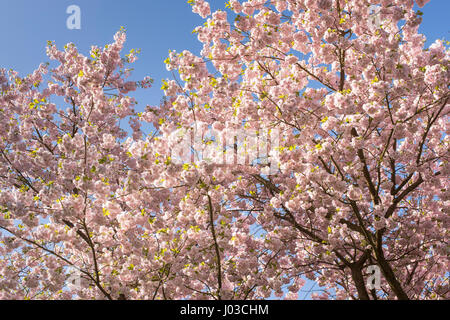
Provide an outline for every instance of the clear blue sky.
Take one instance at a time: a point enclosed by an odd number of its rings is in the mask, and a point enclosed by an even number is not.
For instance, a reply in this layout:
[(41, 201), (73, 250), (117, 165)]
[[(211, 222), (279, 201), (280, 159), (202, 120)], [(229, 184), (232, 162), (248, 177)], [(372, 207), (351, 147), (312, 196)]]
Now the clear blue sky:
[[(127, 1), (107, 0), (0, 0), (0, 24), (1, 36), (0, 67), (17, 70), (22, 76), (32, 72), (40, 63), (49, 61), (44, 52), (47, 40), (55, 40), (59, 49), (69, 42), (74, 42), (82, 53), (87, 54), (92, 44), (102, 46), (111, 42), (114, 34), (122, 25), (126, 28), (128, 37), (125, 50), (141, 47), (142, 51), (138, 62), (134, 64), (135, 71), (133, 79), (140, 79), (147, 75), (155, 79), (155, 86), (148, 91), (142, 90), (135, 95), (141, 107), (147, 104), (158, 104), (162, 96), (160, 88), (161, 78), (172, 77), (166, 70), (163, 61), (167, 56), (169, 48), (179, 51), (186, 49), (198, 54), (202, 47), (192, 30), (203, 22), (199, 16), (191, 12), (191, 7), (183, 0), (131, 0)], [(447, 16), (450, 11), (450, 0), (433, 0), (420, 10), (424, 12), (424, 20), (420, 31), (427, 36), (429, 44), (437, 38), (445, 38), (450, 41), (450, 24)], [(81, 30), (68, 30), (65, 22), (69, 16), (66, 12), (67, 7), (74, 4), (81, 8)], [(210, 0), (212, 10), (224, 8), (226, 0)]]
[[(140, 90), (134, 95), (138, 100), (140, 108), (148, 104), (157, 105), (164, 94), (160, 91), (161, 78), (170, 78), (171, 74), (166, 71), (163, 61), (167, 58), (169, 49), (180, 51), (187, 49), (198, 55), (202, 47), (192, 30), (204, 22), (199, 16), (191, 12), (191, 7), (183, 0), (130, 0), (126, 1), (110, 0), (0, 0), (0, 27), (1, 33), (0, 68), (14, 69), (23, 76), (30, 73), (42, 63), (49, 61), (45, 53), (47, 40), (55, 41), (59, 49), (69, 42), (75, 43), (81, 52), (87, 55), (91, 45), (103, 46), (113, 41), (113, 35), (123, 25), (127, 30), (128, 40), (125, 47), (124, 54), (132, 48), (142, 48), (139, 59), (134, 65), (135, 71), (132, 79), (138, 80), (148, 75), (155, 79), (154, 87), (149, 90)], [(437, 38), (450, 40), (450, 25), (448, 17), (450, 10), (450, 0), (432, 0), (422, 9), (424, 21), (419, 31), (428, 38), (427, 45), (431, 44)], [(81, 9), (81, 30), (69, 30), (66, 26), (67, 17), (66, 10), (69, 5), (78, 5)], [(210, 0), (212, 11), (224, 8), (226, 0)], [(310, 289), (314, 282), (309, 281), (305, 289)], [(305, 297), (310, 295), (306, 292)]]

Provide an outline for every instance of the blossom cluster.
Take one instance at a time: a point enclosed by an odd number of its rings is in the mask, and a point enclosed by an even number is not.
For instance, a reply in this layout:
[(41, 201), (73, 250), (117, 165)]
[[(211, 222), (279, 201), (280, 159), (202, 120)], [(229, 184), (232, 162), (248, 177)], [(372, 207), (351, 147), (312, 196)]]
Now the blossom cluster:
[[(130, 81), (131, 70), (125, 67), (137, 59), (137, 51), (121, 56), (126, 36), (122, 30), (115, 35), (113, 43), (102, 48), (93, 46), (87, 58), (71, 43), (61, 50), (49, 41), (47, 54), (60, 65), (52, 69), (45, 64), (23, 79), (15, 71), (0, 71), (0, 299), (67, 299), (76, 296), (85, 299), (263, 299), (274, 297), (296, 299), (307, 278), (316, 281), (321, 289), (312, 296), (319, 299), (448, 299), (449, 160), (450, 56), (447, 45), (439, 39), (426, 49), (424, 36), (417, 32), (422, 18), (411, 0), (266, 0), (229, 1), (224, 9), (212, 13), (206, 0), (189, 0), (193, 10), (207, 21), (193, 31), (204, 46), (199, 54), (171, 51), (165, 63), (177, 78), (163, 80), (164, 101), (139, 111), (132, 93), (139, 88), (149, 88), (152, 80)], [(189, 158), (176, 159), (177, 148), (193, 128), (217, 132), (252, 132), (257, 136), (280, 132), (275, 148), (267, 150), (272, 169), (267, 171), (267, 161), (243, 162), (230, 166), (217, 165), (222, 151), (245, 145), (245, 141), (222, 144), (203, 135), (187, 147)], [(378, 265), (382, 274), (380, 289), (370, 290), (365, 284), (367, 266)], [(192, 160), (190, 155), (211, 143), (220, 150), (208, 161), (204, 153)], [(370, 5), (379, 6), (380, 25), (371, 24)], [(82, 278), (77, 287), (67, 286), (75, 271)], [(156, 131), (144, 136), (141, 129), (150, 123)], [(124, 131), (119, 122), (128, 120), (132, 131)], [(249, 157), (258, 159), (261, 154), (251, 153)], [(417, 0), (420, 7), (429, 1)]]

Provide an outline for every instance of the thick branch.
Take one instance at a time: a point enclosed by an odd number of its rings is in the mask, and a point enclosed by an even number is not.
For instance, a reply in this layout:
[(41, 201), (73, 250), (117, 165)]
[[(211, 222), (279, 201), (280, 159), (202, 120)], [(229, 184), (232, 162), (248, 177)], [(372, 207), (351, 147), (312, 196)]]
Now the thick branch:
[(208, 208), (212, 235), (214, 243), (215, 250), (217, 262), (217, 275), (218, 287), (217, 292), (218, 300), (221, 300), (222, 277), (221, 262), (221, 260), (219, 246), (217, 240), (214, 224), (214, 217), (212, 204), (211, 197), (207, 194), (208, 200)]

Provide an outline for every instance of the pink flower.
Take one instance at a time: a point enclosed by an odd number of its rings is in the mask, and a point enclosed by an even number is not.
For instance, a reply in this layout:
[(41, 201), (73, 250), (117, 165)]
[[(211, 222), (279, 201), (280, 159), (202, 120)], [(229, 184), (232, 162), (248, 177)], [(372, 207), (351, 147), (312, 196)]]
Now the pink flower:
[(279, 198), (275, 197), (273, 197), (270, 202), (270, 203), (274, 208), (278, 208), (281, 207), (281, 202)]
[(236, 13), (240, 13), (242, 11), (242, 7), (241, 3), (237, 0), (231, 0), (230, 2), (232, 10)]
[(210, 7), (209, 3), (203, 0), (194, 0), (194, 4), (192, 8), (192, 11), (195, 13), (199, 14), (202, 18), (206, 18), (207, 16), (211, 14)]
[(317, 4), (318, 8), (322, 9), (323, 10), (329, 10), (331, 8), (332, 4), (331, 0), (318, 0)]
[(112, 149), (114, 146), (116, 142), (116, 141), (115, 137), (111, 134), (108, 133), (103, 135), (103, 140), (102, 147), (106, 149)]
[(421, 8), (427, 3), (431, 0), (416, 0), (417, 5)]
[(131, 91), (135, 91), (137, 87), (136, 82), (130, 81), (128, 82), (127, 82), (121, 87), (119, 89), (121, 93), (126, 94)]
[(293, 55), (290, 55), (286, 58), (286, 62), (289, 64), (294, 64), (298, 62), (298, 58), (297, 57)]

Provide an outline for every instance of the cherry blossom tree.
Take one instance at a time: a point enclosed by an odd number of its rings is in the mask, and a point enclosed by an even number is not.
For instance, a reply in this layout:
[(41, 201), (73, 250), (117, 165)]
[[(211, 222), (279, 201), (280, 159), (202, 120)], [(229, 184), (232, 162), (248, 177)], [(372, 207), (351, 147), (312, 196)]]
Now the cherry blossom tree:
[[(306, 278), (316, 281), (322, 289), (312, 297), (323, 299), (449, 299), (448, 269), (449, 77), (449, 51), (440, 39), (425, 49), (425, 37), (417, 32), (422, 18), (411, 0), (272, 0), (228, 1), (225, 11), (212, 12), (206, 0), (189, 0), (194, 12), (207, 20), (193, 31), (204, 45), (199, 57), (189, 51), (171, 52), (165, 63), (175, 77), (162, 81), (166, 99), (158, 106), (135, 111), (136, 101), (128, 94), (136, 89), (149, 87), (152, 80), (126, 81), (131, 71), (124, 66), (136, 60), (136, 50), (121, 58), (125, 32), (117, 32), (114, 43), (104, 48), (92, 47), (91, 58), (83, 57), (71, 43), (61, 52), (50, 42), (47, 55), (60, 63), (54, 70), (42, 64), (33, 74), (21, 79), (15, 71), (0, 72), (0, 138), (0, 230), (0, 298), (9, 299), (168, 299), (265, 299), (273, 296), (297, 300)], [(238, 144), (236, 138), (229, 149), (218, 143), (220, 137), (235, 131), (280, 133), (279, 141), (266, 159), (258, 159), (250, 142)], [(380, 287), (370, 287), (367, 268), (375, 265), (381, 272)], [(185, 146), (199, 128), (214, 132), (214, 137)], [(212, 144), (221, 148), (211, 160), (197, 151)], [(180, 146), (187, 151), (190, 161), (177, 159)], [(157, 131), (146, 136), (142, 126), (151, 124)], [(247, 150), (246, 161), (235, 162), (241, 149)], [(123, 119), (128, 119), (131, 129), (129, 133), (120, 126)], [(80, 281), (74, 287), (66, 283), (76, 275)], [(222, 161), (231, 153), (234, 163)], [(56, 107), (61, 100), (69, 108)], [(416, 1), (420, 8), (429, 1)]]

